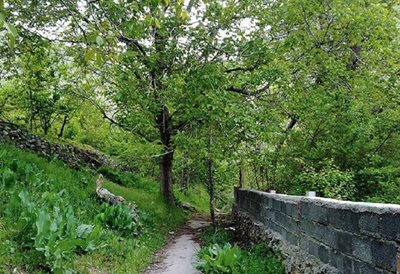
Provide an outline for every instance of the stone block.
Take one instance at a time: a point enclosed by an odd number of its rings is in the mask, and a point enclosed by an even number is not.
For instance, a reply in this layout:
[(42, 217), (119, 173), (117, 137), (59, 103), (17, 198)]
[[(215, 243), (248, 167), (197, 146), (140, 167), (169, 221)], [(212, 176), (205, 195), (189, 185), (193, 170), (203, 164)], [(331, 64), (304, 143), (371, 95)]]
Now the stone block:
[(372, 252), (373, 264), (380, 268), (390, 271), (395, 272), (396, 270), (397, 251), (397, 247), (395, 243), (393, 242), (376, 240), (372, 240), (371, 245)]
[(286, 203), (286, 214), (293, 218), (298, 220), (299, 218), (299, 212), (297, 204), (291, 203)]
[(359, 259), (364, 262), (371, 264), (373, 263), (372, 250), (371, 245), (371, 241), (369, 238), (359, 237), (354, 237), (353, 240), (353, 256)]
[(339, 229), (349, 232), (355, 233), (359, 233), (360, 229), (359, 224), (360, 214), (359, 214), (348, 209), (332, 208), (328, 208), (328, 221), (330, 225)]
[(380, 233), (383, 239), (390, 240), (396, 241), (400, 243), (400, 212), (395, 212), (397, 213), (387, 213), (380, 215), (379, 223)]
[(359, 215), (360, 215), (359, 222), (360, 233), (363, 235), (370, 236), (375, 236), (380, 234), (379, 229), (380, 217), (381, 216), (375, 213), (365, 212), (360, 212)]
[(341, 252), (350, 255), (352, 255), (353, 247), (353, 243), (354, 235), (351, 234), (346, 232), (339, 231), (335, 231), (335, 244), (334, 248), (336, 248)]
[(381, 270), (376, 268), (371, 265), (364, 263), (366, 262), (361, 262), (356, 260), (354, 262), (354, 273), (357, 274), (381, 274), (385, 273)]
[(306, 200), (308, 201), (301, 201), (300, 206), (300, 212), (301, 218), (304, 218), (315, 222), (324, 224), (328, 225), (328, 209), (325, 207), (319, 205), (310, 200), (311, 201)]
[(287, 238), (286, 241), (295, 246), (299, 246), (299, 235), (291, 232), (288, 232), (287, 234)]
[(303, 234), (304, 235), (300, 235), (300, 248), (304, 251), (305, 251), (311, 255), (318, 257), (318, 253), (319, 247), (320, 245), (316, 241), (309, 237)]
[(331, 249), (328, 247), (324, 245), (319, 245), (318, 248), (318, 258), (323, 262), (328, 264), (329, 262), (330, 264), (330, 255)]

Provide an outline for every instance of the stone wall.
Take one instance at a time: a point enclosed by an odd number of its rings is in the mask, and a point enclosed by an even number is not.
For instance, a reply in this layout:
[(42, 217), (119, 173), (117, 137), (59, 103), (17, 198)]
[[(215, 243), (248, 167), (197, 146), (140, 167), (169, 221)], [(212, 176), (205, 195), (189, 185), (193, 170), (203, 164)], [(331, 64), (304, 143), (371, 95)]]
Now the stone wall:
[(113, 168), (117, 166), (104, 155), (98, 152), (85, 150), (77, 148), (71, 145), (57, 144), (53, 144), (45, 140), (22, 129), (14, 124), (0, 121), (0, 141), (6, 142), (10, 142), (21, 148), (30, 150), (40, 155), (51, 158), (56, 157), (68, 165), (77, 169), (83, 166), (89, 166), (96, 169), (102, 166), (107, 166)]
[(351, 202), (320, 198), (310, 198), (277, 194), (271, 194), (252, 190), (236, 189), (235, 197), (234, 215), (236, 219), (237, 228), (242, 237), (248, 237), (254, 241), (267, 241), (272, 247), (281, 251), (285, 261), (287, 273), (310, 273), (379, 274), (400, 273), (400, 205)]

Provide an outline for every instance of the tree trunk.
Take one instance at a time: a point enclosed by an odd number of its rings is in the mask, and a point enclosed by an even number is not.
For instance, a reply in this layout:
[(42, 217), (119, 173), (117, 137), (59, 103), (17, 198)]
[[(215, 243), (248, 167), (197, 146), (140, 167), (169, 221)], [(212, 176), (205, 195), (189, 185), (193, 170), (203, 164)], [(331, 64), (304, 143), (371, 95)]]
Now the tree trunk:
[(211, 138), (211, 133), (209, 133), (209, 146), (208, 165), (208, 186), (210, 209), (210, 214), (212, 225), (215, 232), (217, 227), (215, 216), (215, 189), (213, 171), (213, 165), (211, 151), (211, 147), (212, 143)]
[(160, 189), (161, 193), (167, 202), (171, 204), (174, 204), (173, 186), (172, 168), (173, 166), (173, 152), (169, 152), (167, 151), (162, 157), (161, 161), (160, 162)]
[(159, 178), (160, 182), (160, 189), (161, 193), (165, 199), (169, 204), (174, 204), (175, 201), (173, 193), (173, 176), (172, 172), (173, 164), (173, 158), (174, 152), (173, 147), (171, 143), (171, 133), (170, 128), (171, 118), (168, 111), (167, 107), (163, 106), (161, 111), (157, 119), (157, 123), (159, 128), (160, 134), (161, 142), (163, 146), (163, 153), (161, 157), (160, 166), (160, 174)]
[(68, 123), (68, 115), (65, 115), (63, 121), (62, 125), (59, 132), (58, 137), (61, 138), (63, 136), (66, 124)]
[(239, 169), (239, 187), (240, 189), (243, 188), (244, 184), (244, 182), (245, 178), (244, 180), (245, 175), (244, 174), (244, 170), (243, 163), (241, 163)]

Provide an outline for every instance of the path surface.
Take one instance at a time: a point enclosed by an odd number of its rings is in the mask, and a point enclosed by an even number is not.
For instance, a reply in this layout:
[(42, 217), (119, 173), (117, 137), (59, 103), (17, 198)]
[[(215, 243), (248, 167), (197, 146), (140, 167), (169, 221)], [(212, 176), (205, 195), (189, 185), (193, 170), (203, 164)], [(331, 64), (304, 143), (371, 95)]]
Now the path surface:
[(200, 229), (209, 225), (209, 223), (200, 219), (196, 219), (190, 221), (182, 228), (177, 231), (174, 237), (170, 239), (170, 241), (156, 256), (158, 260), (145, 274), (196, 274), (200, 273), (193, 265), (197, 258), (197, 253), (201, 247), (196, 240), (196, 235)]

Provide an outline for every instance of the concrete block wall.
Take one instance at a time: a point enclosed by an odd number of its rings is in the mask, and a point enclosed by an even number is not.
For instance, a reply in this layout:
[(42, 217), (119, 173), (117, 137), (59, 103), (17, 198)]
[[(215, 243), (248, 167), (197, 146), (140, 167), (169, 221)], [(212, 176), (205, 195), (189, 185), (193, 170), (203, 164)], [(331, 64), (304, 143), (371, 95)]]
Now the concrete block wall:
[[(234, 209), (238, 224), (246, 217), (269, 235), (277, 235), (278, 240), (293, 248), (285, 248), (285, 257), (310, 255), (315, 260), (310, 263), (328, 266), (323, 272), (320, 268), (313, 268), (320, 270), (307, 271), (311, 273), (378, 274), (400, 274), (400, 205), (348, 202), (322, 198), (310, 198), (277, 194), (272, 194), (251, 190), (238, 189), (235, 193), (235, 205)], [(242, 234), (253, 234), (249, 231), (253, 226), (247, 226), (239, 225)], [(296, 272), (305, 273), (300, 268)]]

